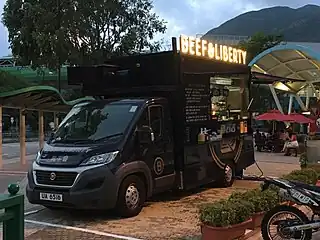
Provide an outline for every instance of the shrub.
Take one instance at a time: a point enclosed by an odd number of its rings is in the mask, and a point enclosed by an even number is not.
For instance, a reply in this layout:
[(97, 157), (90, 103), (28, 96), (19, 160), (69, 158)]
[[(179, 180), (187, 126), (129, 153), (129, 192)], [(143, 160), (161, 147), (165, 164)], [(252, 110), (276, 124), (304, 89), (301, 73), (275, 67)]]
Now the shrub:
[(312, 164), (307, 164), (307, 168), (312, 169), (316, 171), (318, 175), (318, 179), (320, 175), (320, 164), (318, 163), (314, 163)]
[(254, 211), (254, 206), (249, 202), (242, 199), (236, 199), (228, 198), (230, 199), (220, 201), (210, 204), (203, 205), (200, 209), (200, 221), (204, 224), (215, 227), (224, 227), (241, 223), (249, 219)]
[(306, 169), (297, 170), (293, 171), (287, 175), (283, 177), (284, 179), (293, 181), (297, 181), (308, 184), (314, 184), (317, 182), (318, 178), (318, 174), (314, 169), (308, 168), (304, 168)]
[(300, 165), (301, 169), (307, 168), (308, 162), (307, 155), (305, 152), (301, 154), (299, 160)]
[[(268, 190), (262, 192), (260, 189), (255, 189), (244, 192), (235, 192), (226, 200), (224, 200), (205, 205), (200, 208), (200, 221), (204, 224), (216, 227), (224, 227), (241, 223), (249, 219), (253, 213), (259, 213), (268, 211), (283, 201), (278, 194), (279, 188), (273, 185), (271, 185)], [(309, 184), (314, 184), (317, 182), (320, 171), (317, 171), (308, 167), (300, 170), (296, 170), (285, 176), (283, 178), (288, 180), (301, 182)]]
[(277, 192), (272, 190), (267, 190), (262, 192), (260, 189), (255, 189), (240, 193), (242, 192), (237, 192), (233, 193), (230, 197), (230, 199), (242, 199), (249, 202), (253, 205), (253, 211), (254, 213), (258, 213), (268, 211), (272, 208), (279, 204), (280, 200), (280, 199)]

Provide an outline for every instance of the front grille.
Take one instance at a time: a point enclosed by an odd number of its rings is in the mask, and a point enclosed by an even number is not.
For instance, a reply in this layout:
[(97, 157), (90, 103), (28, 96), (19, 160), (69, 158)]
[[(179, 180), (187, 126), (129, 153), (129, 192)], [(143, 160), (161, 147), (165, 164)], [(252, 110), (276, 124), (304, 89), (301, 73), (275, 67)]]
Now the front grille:
[[(38, 171), (35, 171), (36, 182), (39, 184), (46, 185), (65, 186), (72, 186), (76, 178), (78, 173), (74, 172), (62, 172), (46, 171), (42, 171), (36, 170)], [(52, 175), (55, 175), (54, 179), (53, 177), (52, 179)]]

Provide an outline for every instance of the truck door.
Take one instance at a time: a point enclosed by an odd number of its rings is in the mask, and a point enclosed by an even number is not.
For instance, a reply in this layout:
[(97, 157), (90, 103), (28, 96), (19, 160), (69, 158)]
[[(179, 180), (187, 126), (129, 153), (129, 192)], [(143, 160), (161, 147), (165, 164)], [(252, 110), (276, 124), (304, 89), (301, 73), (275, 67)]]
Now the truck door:
[(168, 189), (172, 188), (175, 181), (174, 157), (173, 148), (173, 140), (171, 120), (170, 114), (167, 107), (167, 103), (163, 104), (151, 105), (147, 108), (148, 123), (154, 135), (154, 140), (149, 147), (148, 156), (146, 160), (148, 165), (151, 169), (154, 180), (155, 192), (157, 192)]

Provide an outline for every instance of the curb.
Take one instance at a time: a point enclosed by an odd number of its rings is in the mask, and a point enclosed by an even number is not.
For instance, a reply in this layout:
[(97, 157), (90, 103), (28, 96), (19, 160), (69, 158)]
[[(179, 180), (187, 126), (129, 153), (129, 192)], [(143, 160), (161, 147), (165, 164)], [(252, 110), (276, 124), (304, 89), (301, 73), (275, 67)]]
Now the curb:
[[(2, 142), (3, 144), (12, 143), (18, 143), (21, 141), (17, 140), (3, 140)], [(25, 142), (38, 142), (38, 139), (26, 139)]]
[(0, 175), (26, 175), (27, 173), (27, 171), (13, 171), (7, 170), (9, 171), (3, 170), (1, 170), (0, 173)]

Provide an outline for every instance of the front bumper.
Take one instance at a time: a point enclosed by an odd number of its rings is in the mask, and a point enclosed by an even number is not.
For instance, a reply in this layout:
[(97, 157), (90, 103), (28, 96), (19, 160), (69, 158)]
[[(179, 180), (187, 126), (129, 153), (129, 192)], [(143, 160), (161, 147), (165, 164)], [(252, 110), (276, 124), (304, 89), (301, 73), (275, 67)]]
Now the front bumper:
[[(28, 183), (26, 189), (26, 195), (30, 203), (42, 205), (46, 206), (85, 209), (112, 209), (116, 205), (119, 182), (115, 176), (106, 165), (105, 165), (71, 168), (62, 168), (42, 167), (35, 163), (34, 162), (32, 167), (28, 173)], [(72, 187), (54, 186), (43, 185), (36, 183), (34, 171), (38, 170), (52, 172), (77, 172), (78, 174)], [(63, 202), (58, 202), (40, 200), (40, 193), (45, 193), (62, 194)]]

